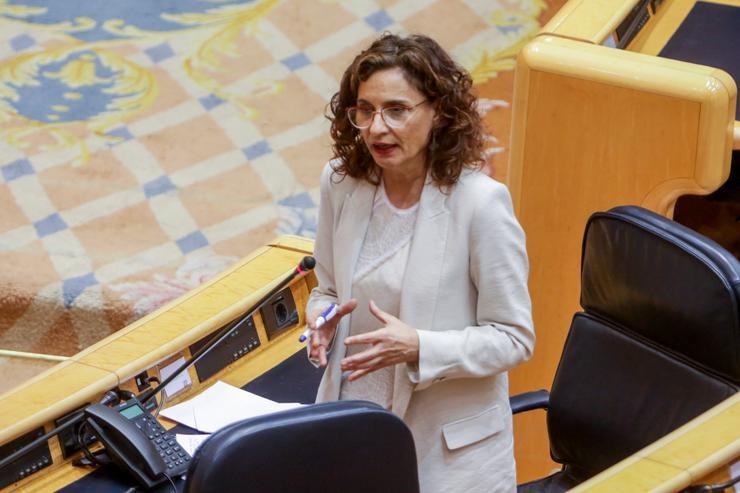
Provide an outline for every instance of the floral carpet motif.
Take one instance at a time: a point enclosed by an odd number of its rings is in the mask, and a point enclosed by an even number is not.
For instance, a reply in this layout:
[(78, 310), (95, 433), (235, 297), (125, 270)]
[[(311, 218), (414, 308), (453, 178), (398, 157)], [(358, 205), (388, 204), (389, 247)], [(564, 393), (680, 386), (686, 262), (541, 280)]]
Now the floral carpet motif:
[(499, 178), (506, 171), (495, 167), (506, 147), (512, 71), (516, 52), (554, 12), (541, 0), (132, 0), (123, 2), (0, 0), (0, 260), (0, 348), (70, 355), (193, 288), (280, 234), (314, 235), (320, 170), (330, 156), (325, 108), (351, 58), (382, 32), (419, 32), (434, 36), (473, 76), (482, 101), (479, 107), (490, 127), (491, 174)]

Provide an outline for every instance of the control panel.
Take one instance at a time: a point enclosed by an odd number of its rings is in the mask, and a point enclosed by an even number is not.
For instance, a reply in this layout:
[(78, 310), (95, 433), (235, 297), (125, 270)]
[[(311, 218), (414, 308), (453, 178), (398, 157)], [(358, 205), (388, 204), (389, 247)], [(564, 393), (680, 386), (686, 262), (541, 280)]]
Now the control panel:
[(633, 8), (615, 30), (615, 35), (617, 40), (616, 47), (622, 49), (627, 47), (640, 31), (657, 12), (661, 5), (663, 0), (641, 0)]
[[(0, 488), (2, 488), (36, 473), (45, 468), (51, 465), (52, 461), (51, 453), (48, 445), (48, 441), (44, 441), (30, 452), (0, 470)], [(30, 443), (34, 440), (44, 435), (44, 430), (42, 426), (0, 447), (0, 457), (6, 457)]]
[[(255, 326), (253, 318), (249, 317), (246, 323), (236, 329), (224, 340), (208, 352), (194, 365), (199, 381), (204, 381), (227, 366), (243, 357), (260, 346), (259, 338)], [(220, 331), (214, 332), (193, 344), (189, 348), (192, 355), (211, 340), (214, 334)], [(230, 323), (232, 327), (242, 320), (238, 319)]]

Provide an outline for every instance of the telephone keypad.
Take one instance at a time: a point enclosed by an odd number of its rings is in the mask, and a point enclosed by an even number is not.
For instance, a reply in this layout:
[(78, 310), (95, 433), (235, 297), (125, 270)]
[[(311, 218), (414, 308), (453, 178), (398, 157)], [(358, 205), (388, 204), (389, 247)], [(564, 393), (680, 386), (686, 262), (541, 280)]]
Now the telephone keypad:
[(146, 414), (143, 414), (133, 420), (136, 425), (151, 439), (158, 453), (165, 463), (168, 475), (173, 475), (182, 474), (186, 472), (191, 458), (178, 444), (173, 434), (165, 430), (159, 422), (151, 416)]

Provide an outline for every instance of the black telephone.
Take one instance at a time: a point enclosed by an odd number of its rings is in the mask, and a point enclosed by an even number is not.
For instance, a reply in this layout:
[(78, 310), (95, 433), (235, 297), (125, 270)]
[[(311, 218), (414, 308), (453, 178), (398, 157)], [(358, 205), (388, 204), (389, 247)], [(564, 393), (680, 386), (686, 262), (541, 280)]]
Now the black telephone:
[(144, 487), (151, 488), (171, 477), (186, 473), (191, 457), (177, 443), (173, 434), (166, 431), (153, 416), (148, 413), (135, 397), (117, 406), (111, 408), (101, 404), (94, 404), (84, 409), (87, 424), (95, 435), (105, 447), (111, 462), (129, 473)]

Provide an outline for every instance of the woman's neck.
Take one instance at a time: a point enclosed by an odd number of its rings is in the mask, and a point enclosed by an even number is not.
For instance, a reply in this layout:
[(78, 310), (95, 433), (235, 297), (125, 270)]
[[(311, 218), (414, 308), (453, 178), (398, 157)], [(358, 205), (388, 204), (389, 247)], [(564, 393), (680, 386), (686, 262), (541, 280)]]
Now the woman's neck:
[(420, 199), (426, 176), (426, 172), (409, 176), (390, 173), (384, 170), (382, 178), (386, 195), (393, 206), (403, 210), (416, 204)]

